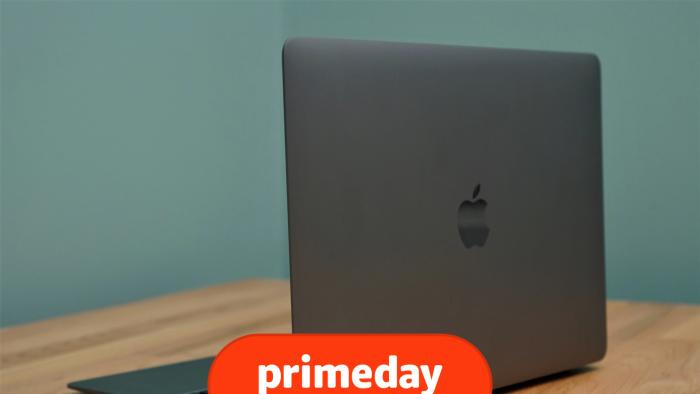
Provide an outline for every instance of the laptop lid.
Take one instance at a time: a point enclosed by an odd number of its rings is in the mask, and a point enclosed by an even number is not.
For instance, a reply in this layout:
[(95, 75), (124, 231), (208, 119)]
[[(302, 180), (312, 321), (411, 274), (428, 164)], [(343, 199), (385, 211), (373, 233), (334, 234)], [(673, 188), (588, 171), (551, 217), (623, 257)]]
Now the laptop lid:
[(469, 340), (483, 352), (492, 367), (495, 388), (579, 366), (602, 358), (606, 348), (599, 62), (595, 56), (582, 54), (329, 39), (300, 38), (287, 41), (283, 53), (289, 228), (294, 332), (431, 332), (456, 334)]

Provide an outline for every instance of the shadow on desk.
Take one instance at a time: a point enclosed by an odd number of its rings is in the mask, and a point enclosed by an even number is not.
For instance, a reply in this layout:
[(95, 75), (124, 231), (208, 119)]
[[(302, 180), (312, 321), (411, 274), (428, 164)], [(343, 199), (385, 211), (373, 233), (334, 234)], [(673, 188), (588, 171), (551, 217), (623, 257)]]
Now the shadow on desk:
[(537, 386), (552, 382), (561, 382), (571, 377), (578, 376), (595, 371), (598, 368), (594, 366), (586, 366), (584, 367), (578, 368), (549, 375), (524, 382), (500, 388), (493, 391), (494, 394), (505, 394), (536, 387)]

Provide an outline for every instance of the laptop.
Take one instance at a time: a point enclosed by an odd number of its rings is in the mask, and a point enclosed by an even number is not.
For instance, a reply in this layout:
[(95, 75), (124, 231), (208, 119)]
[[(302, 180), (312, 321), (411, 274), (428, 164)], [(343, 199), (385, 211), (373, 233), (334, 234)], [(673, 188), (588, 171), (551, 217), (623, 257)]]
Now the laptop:
[[(285, 42), (283, 59), (288, 209), (293, 332), (302, 333), (451, 333), (467, 339), (479, 348), (490, 364), (496, 388), (579, 367), (603, 358), (606, 346), (601, 130), (600, 69), (596, 56), (587, 54), (295, 37)], [(69, 387), (88, 393), (153, 393), (174, 394), (206, 392), (206, 374), (212, 359), (206, 359), (73, 383)]]

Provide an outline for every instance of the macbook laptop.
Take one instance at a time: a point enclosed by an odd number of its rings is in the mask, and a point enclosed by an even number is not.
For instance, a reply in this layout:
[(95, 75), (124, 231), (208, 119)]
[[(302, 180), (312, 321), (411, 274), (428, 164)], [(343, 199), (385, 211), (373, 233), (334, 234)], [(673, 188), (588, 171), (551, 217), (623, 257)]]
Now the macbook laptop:
[[(601, 136), (600, 69), (596, 56), (585, 54), (310, 38), (288, 39), (283, 51), (288, 208), (293, 330), (299, 333), (451, 333), (467, 339), (481, 349), (492, 369), (495, 388), (590, 364), (604, 356), (606, 345)], [(211, 358), (73, 383), (69, 387), (88, 393), (151, 393), (176, 394), (206, 392), (206, 375)]]

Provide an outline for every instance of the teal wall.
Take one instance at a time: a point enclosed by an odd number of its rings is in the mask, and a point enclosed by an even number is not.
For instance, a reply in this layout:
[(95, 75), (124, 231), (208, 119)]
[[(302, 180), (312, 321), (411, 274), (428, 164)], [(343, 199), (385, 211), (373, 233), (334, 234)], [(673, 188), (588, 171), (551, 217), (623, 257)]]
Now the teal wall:
[(607, 266), (609, 297), (680, 302), (700, 302), (700, 22), (700, 3), (660, 2), (264, 2), (248, 3), (236, 2), (4, 2), (1, 7), (2, 126), (1, 153), (1, 288), (2, 324), (8, 325), (251, 276), (287, 276), (287, 260), (281, 92), (280, 47), (287, 36), (324, 36), (594, 52), (600, 56), (603, 70)]
[(2, 2), (2, 323), (7, 325), (250, 276), (287, 276), (287, 254), (280, 51), (284, 38), (282, 9), (277, 3), (123, 2)]

